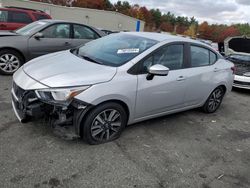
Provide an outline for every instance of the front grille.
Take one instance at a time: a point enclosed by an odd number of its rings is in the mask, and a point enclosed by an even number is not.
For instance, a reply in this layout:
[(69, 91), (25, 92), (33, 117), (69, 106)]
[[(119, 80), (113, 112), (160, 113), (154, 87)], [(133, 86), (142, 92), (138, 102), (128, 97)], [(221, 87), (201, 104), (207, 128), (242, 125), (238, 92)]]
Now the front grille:
[(236, 69), (236, 75), (240, 75), (241, 76), (248, 72), (250, 72), (250, 63), (235, 63)]
[(236, 81), (235, 79), (234, 84), (242, 85), (249, 86), (250, 86), (250, 82), (248, 82)]

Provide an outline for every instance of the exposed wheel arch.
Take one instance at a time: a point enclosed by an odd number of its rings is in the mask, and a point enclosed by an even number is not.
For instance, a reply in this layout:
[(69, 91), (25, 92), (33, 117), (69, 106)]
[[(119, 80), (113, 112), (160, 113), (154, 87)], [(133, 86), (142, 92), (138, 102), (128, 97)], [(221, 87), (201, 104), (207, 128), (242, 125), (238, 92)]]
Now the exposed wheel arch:
[(226, 86), (222, 84), (223, 85), (219, 85), (219, 86), (215, 88), (222, 87), (225, 93), (227, 92), (227, 90)]

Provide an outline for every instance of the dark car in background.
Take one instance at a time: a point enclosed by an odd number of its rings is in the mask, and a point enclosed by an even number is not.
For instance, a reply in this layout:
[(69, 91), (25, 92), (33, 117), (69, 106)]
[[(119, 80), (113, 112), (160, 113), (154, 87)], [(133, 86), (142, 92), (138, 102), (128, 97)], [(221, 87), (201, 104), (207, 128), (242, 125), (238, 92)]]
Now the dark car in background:
[(243, 54), (232, 54), (227, 56), (226, 55), (226, 59), (234, 63), (236, 68), (234, 82), (233, 86), (239, 88), (246, 89), (250, 89), (250, 53), (249, 55)]
[(38, 10), (24, 8), (14, 7), (6, 7), (4, 8), (0, 8), (0, 30), (15, 30), (33, 22), (38, 20), (47, 19), (51, 19), (51, 16), (42, 11)]
[(108, 35), (111, 34), (115, 33), (119, 33), (121, 31), (116, 31), (104, 29), (99, 29), (102, 31), (106, 34)]
[(15, 31), (10, 32), (4, 31), (0, 32), (0, 74), (12, 74), (24, 63), (36, 57), (58, 51), (70, 49), (84, 44), (92, 40), (105, 36), (105, 33), (95, 28), (85, 25), (77, 23), (65, 21), (55, 20), (41, 20), (32, 23), (26, 26)]

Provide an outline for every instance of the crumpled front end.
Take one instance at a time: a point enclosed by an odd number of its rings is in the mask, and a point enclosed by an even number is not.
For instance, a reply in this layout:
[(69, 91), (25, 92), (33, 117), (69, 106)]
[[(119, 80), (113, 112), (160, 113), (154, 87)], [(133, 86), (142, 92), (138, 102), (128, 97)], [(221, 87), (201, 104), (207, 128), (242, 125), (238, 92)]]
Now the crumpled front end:
[[(56, 132), (60, 134), (60, 136), (75, 138), (80, 136), (81, 132), (80, 127), (81, 122), (85, 114), (91, 107), (91, 105), (78, 100), (74, 99), (67, 103), (58, 103), (44, 100), (39, 97), (37, 93), (37, 89), (35, 87), (33, 89), (29, 83), (35, 83), (34, 80), (27, 75), (22, 71), (19, 70), (15, 75), (13, 81), (11, 93), (12, 97), (12, 104), (15, 114), (19, 121), (23, 123), (42, 118), (46, 120), (51, 126), (57, 130)], [(38, 89), (43, 88), (42, 86)], [(18, 77), (19, 79), (14, 79)], [(20, 82), (20, 77), (22, 81)], [(36, 86), (38, 84), (33, 84)], [(46, 88), (46, 86), (43, 87)]]

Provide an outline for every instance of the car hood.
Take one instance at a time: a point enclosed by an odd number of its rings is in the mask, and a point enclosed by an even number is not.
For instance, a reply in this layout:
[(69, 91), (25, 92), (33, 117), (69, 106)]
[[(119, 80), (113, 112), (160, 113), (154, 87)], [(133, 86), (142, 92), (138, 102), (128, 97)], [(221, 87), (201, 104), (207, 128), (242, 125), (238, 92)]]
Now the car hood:
[(7, 31), (0, 31), (0, 37), (13, 36), (21, 36), (18, 34), (13, 32)]
[(32, 78), (45, 85), (49, 87), (67, 87), (76, 86), (91, 85), (95, 84), (109, 81), (113, 78), (116, 73), (117, 68), (101, 65), (91, 62), (85, 60), (76, 56), (68, 50), (66, 51), (58, 52), (43, 56), (39, 57), (30, 61), (23, 66), (23, 71)]

